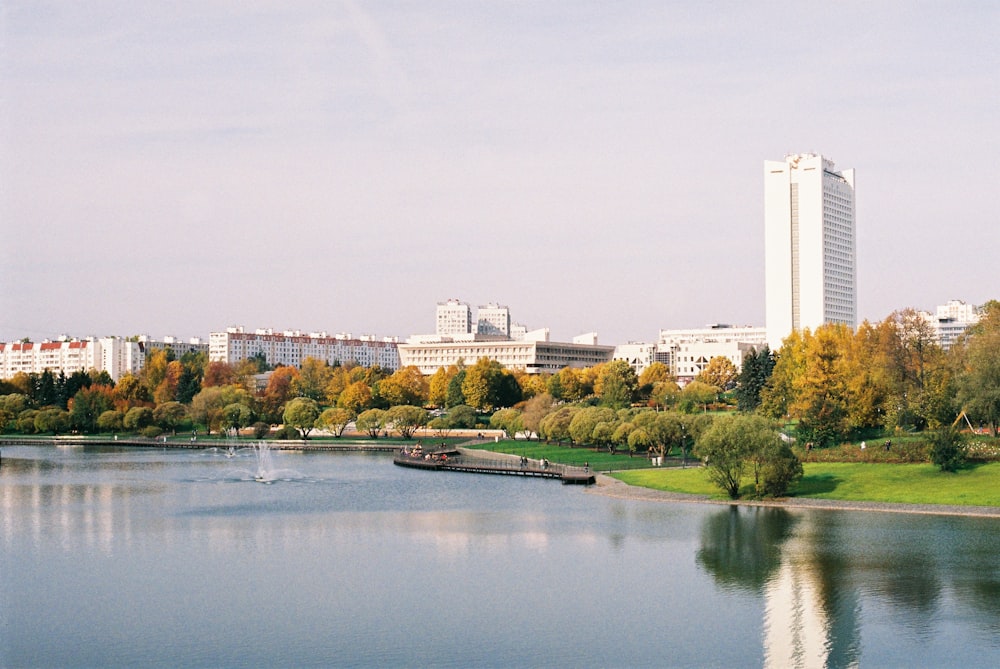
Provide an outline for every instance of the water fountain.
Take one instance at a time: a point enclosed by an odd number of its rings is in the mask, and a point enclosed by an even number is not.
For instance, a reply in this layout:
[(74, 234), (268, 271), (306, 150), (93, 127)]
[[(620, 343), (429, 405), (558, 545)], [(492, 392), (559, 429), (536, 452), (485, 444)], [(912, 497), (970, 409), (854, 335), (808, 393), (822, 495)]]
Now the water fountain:
[(254, 479), (259, 482), (269, 482), (273, 480), (274, 476), (274, 468), (270, 448), (266, 441), (259, 441), (253, 448), (257, 461), (257, 467)]

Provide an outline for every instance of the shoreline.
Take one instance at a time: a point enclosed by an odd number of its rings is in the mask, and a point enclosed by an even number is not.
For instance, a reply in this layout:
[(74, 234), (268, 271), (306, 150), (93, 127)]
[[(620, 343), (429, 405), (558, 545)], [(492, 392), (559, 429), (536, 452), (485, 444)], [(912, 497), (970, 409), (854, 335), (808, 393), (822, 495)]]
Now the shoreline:
[(875, 512), (1000, 518), (1000, 507), (967, 506), (893, 503), (868, 501), (831, 500), (808, 498), (784, 498), (776, 500), (720, 500), (694, 494), (664, 491), (630, 485), (605, 474), (598, 474), (596, 483), (586, 489), (588, 493), (615, 498), (662, 503), (686, 503), (757, 507), (765, 507)]

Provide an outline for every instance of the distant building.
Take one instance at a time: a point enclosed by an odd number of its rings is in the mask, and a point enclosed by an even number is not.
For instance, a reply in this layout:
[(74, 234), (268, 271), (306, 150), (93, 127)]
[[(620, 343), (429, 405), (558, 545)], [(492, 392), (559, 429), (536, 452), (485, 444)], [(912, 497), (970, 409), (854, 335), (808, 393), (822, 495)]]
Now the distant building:
[(530, 373), (555, 373), (566, 367), (583, 368), (610, 361), (615, 347), (590, 344), (552, 342), (545, 340), (515, 340), (475, 337), (461, 339), (439, 338), (435, 341), (428, 337), (416, 336), (398, 346), (401, 366), (417, 366), (424, 375), (434, 374), (441, 367), (447, 368), (461, 360), (469, 367), (482, 358), (494, 359), (509, 370), (520, 370)]
[(19, 372), (39, 374), (47, 370), (56, 374), (63, 373), (68, 376), (75, 372), (104, 371), (116, 382), (128, 373), (138, 374), (144, 366), (147, 356), (151, 351), (170, 349), (178, 360), (186, 352), (208, 352), (208, 344), (196, 338), (184, 342), (171, 336), (158, 341), (146, 335), (131, 338), (111, 337), (77, 339), (63, 338), (57, 341), (45, 341), (38, 343), (22, 343), (0, 344), (0, 378), (11, 378)]
[(766, 316), (769, 343), (772, 350), (779, 349), (784, 338), (793, 332), (805, 329), (814, 330), (825, 323), (843, 323), (854, 329), (857, 319), (855, 176), (853, 169), (836, 171), (833, 161), (816, 154), (788, 155), (784, 161), (764, 161)]
[(472, 322), (471, 309), (468, 304), (455, 299), (451, 299), (445, 302), (437, 304), (436, 315), (436, 325), (435, 334), (442, 336), (451, 336), (468, 334), (472, 332)]
[(767, 344), (768, 328), (748, 326), (734, 326), (726, 324), (712, 324), (704, 328), (671, 330), (660, 330), (654, 360), (667, 365), (679, 384), (684, 385), (690, 382), (706, 369), (712, 358), (721, 356), (730, 360), (737, 369), (741, 369), (744, 356), (752, 350), (758, 350)]
[(613, 360), (624, 360), (630, 365), (638, 376), (655, 361), (655, 356), (657, 349), (657, 344), (630, 342), (625, 344), (616, 345), (613, 355)]
[(480, 334), (510, 337), (511, 333), (511, 320), (508, 306), (503, 306), (493, 303), (477, 307), (477, 326), (476, 331)]
[(395, 370), (400, 367), (397, 340), (393, 338), (378, 339), (370, 335), (355, 337), (349, 334), (329, 335), (325, 332), (305, 333), (297, 330), (277, 331), (270, 329), (259, 329), (249, 333), (241, 327), (232, 327), (222, 332), (209, 333), (209, 360), (234, 363), (263, 354), (267, 364), (300, 367), (304, 359), (310, 357), (332, 364), (354, 364), (366, 367), (377, 365), (389, 370)]
[(937, 306), (935, 315), (928, 312), (919, 312), (923, 318), (927, 321), (934, 331), (936, 339), (943, 349), (948, 350), (972, 326), (980, 321), (982, 309), (974, 305), (968, 304), (960, 300), (950, 300), (947, 304)]

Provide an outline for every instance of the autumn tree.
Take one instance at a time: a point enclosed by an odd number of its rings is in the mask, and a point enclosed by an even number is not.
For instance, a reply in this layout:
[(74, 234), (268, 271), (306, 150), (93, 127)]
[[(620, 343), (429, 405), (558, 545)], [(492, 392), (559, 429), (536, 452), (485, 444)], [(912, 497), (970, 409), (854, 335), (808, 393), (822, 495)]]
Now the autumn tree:
[(347, 426), (354, 418), (352, 414), (348, 410), (341, 408), (328, 408), (321, 413), (318, 422), (318, 426), (327, 431), (335, 437), (340, 438)]
[(292, 381), (292, 388), (295, 395), (308, 398), (318, 402), (325, 400), (327, 387), (332, 377), (332, 371), (326, 361), (311, 357), (307, 357), (302, 360), (298, 375)]
[(498, 411), (493, 414), (490, 419), (490, 427), (502, 430), (506, 438), (513, 439), (523, 430), (522, 412), (515, 408), (506, 408)]
[(370, 388), (362, 379), (351, 383), (340, 395), (338, 399), (338, 406), (350, 412), (354, 415), (358, 415), (371, 406), (372, 398), (372, 393)]
[(299, 372), (296, 368), (289, 366), (279, 366), (271, 372), (261, 400), (261, 408), (262, 418), (270, 424), (280, 423), (285, 404), (295, 396), (295, 387)]
[(848, 429), (848, 401), (846, 381), (841, 362), (843, 353), (848, 347), (852, 333), (845, 324), (826, 324), (817, 328), (813, 335), (806, 331), (805, 343), (806, 358), (803, 373), (794, 382), (796, 400), (789, 408), (790, 415), (799, 420), (797, 431), (803, 442), (810, 442), (820, 447), (832, 445), (847, 437)]
[(521, 418), (526, 437), (530, 439), (532, 435), (539, 435), (540, 423), (544, 416), (551, 411), (554, 403), (553, 397), (547, 393), (542, 393), (531, 398), (524, 403)]
[(407, 366), (401, 368), (379, 383), (379, 391), (381, 395), (387, 402), (391, 406), (411, 405), (416, 406), (423, 405), (429, 398), (429, 383), (416, 366)]
[(725, 356), (715, 356), (709, 360), (707, 367), (699, 373), (695, 380), (720, 389), (720, 391), (724, 391), (732, 389), (735, 385), (739, 371), (730, 359)]
[(983, 315), (979, 323), (971, 328), (965, 340), (956, 348), (955, 357), (957, 364), (957, 402), (973, 419), (989, 425), (994, 436), (1000, 436), (1000, 302), (992, 300), (983, 306)]

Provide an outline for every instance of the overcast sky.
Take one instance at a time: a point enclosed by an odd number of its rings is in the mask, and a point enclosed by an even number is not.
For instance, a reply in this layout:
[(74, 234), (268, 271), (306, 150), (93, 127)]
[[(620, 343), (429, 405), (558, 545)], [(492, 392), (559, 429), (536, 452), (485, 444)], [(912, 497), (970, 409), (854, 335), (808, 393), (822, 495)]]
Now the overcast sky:
[(903, 307), (930, 309), (952, 298), (978, 304), (1000, 296), (1000, 37), (1000, 2), (330, 2), (5, 2), (0, 10), (0, 341), (95, 335), (203, 336), (231, 325), (404, 337), (433, 331), (435, 303), (455, 297), (475, 305), (500, 301), (528, 328), (550, 327), (555, 341), (596, 330), (603, 344), (655, 340), (658, 330), (717, 322), (764, 325), (763, 161), (812, 150), (857, 173), (859, 316), (876, 322)]

